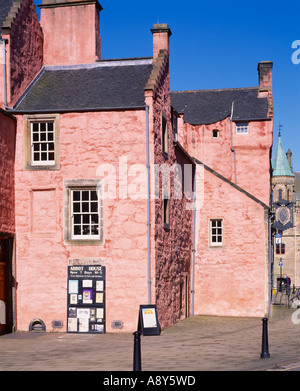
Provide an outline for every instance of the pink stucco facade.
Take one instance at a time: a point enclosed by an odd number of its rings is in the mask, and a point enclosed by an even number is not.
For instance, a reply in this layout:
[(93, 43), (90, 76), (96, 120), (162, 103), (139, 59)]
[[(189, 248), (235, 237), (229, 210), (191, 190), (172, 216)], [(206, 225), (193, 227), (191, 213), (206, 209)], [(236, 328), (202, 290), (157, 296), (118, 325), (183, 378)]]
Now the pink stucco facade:
[[(200, 165), (201, 177), (203, 181), (204, 193), (198, 208), (196, 216), (196, 238), (195, 289), (195, 314), (233, 316), (263, 316), (267, 312), (268, 294), (267, 288), (268, 276), (268, 207), (252, 197), (243, 190), (236, 187), (213, 171), (205, 166)], [(222, 220), (223, 240), (222, 246), (213, 246), (210, 239), (210, 223), (213, 219)]]
[(44, 55), (44, 65), (51, 65), (92, 63), (101, 57), (100, 23), (99, 18), (100, 7), (95, 7), (95, 2), (90, 2), (83, 4), (84, 2), (77, 1), (78, 5), (73, 0), (74, 6), (68, 7), (66, 1), (60, 1), (56, 2), (57, 7), (47, 7), (47, 5), (53, 3), (52, 1), (44, 1), (41, 10), (41, 24), (45, 38)]
[[(208, 166), (218, 172), (234, 184), (236, 175), (236, 184), (250, 193), (269, 206), (270, 200), (270, 152), (273, 141), (273, 121), (249, 121), (249, 130), (247, 134), (237, 134), (235, 122), (232, 126), (232, 138), (231, 135), (231, 125), (230, 120), (228, 117), (218, 122), (207, 125), (191, 125), (185, 122), (180, 135), (180, 139), (190, 155), (195, 157)], [(213, 130), (218, 130), (220, 135), (216, 138), (212, 137)]]
[[(52, 319), (62, 319), (66, 325), (66, 304), (67, 290), (67, 268), (69, 259), (80, 258), (102, 258), (107, 271), (106, 297), (107, 301), (107, 331), (113, 319), (124, 321), (124, 330), (132, 330), (136, 325), (139, 302), (147, 302), (147, 207), (146, 200), (119, 199), (119, 159), (125, 158), (129, 168), (134, 164), (145, 165), (146, 154), (140, 152), (146, 149), (145, 131), (146, 123), (145, 110), (126, 112), (76, 113), (60, 115), (60, 169), (51, 171), (24, 171), (23, 152), (23, 116), (18, 116), (16, 175), (16, 219), (18, 240), (16, 254), (18, 261), (17, 274), (18, 284), (18, 329), (26, 329), (33, 318), (42, 318), (49, 329)], [(64, 242), (64, 180), (87, 179), (103, 179), (108, 173), (103, 176), (98, 168), (103, 162), (116, 172), (116, 189), (115, 199), (104, 199), (104, 237), (103, 244), (97, 246), (79, 245), (70, 245)], [(118, 135), (118, 141), (109, 134), (112, 127)], [(48, 271), (40, 276), (42, 264)], [(38, 288), (33, 289), (38, 278)], [(132, 178), (128, 177), (129, 186)]]
[[(189, 315), (264, 316), (268, 306), (268, 208), (270, 200), (270, 156), (272, 144), (272, 74), (267, 62), (262, 64), (266, 73), (260, 79), (259, 96), (268, 98), (269, 118), (262, 120), (250, 120), (248, 134), (237, 134), (228, 116), (214, 123), (193, 125), (184, 120), (182, 113), (178, 113), (178, 133), (176, 137), (170, 88), (169, 53), (170, 28), (165, 24), (153, 25), (153, 57), (151, 74), (143, 87), (143, 101), (139, 107), (91, 108), (72, 109), (14, 110), (14, 117), (0, 112), (0, 148), (5, 157), (0, 163), (0, 178), (3, 206), (0, 210), (0, 231), (16, 234), (14, 255), (16, 292), (14, 327), (18, 330), (27, 330), (34, 320), (42, 320), (47, 331), (67, 331), (68, 265), (94, 264), (105, 266), (105, 323), (107, 332), (136, 331), (139, 306), (150, 302), (157, 305), (160, 326), (164, 328)], [(42, 0), (41, 23), (34, 14), (33, 1), (23, 0), (15, 22), (11, 21), (6, 30), (8, 67), (8, 101), (13, 105), (44, 66), (58, 66), (59, 70), (81, 68), (86, 71), (98, 67), (113, 67), (112, 63), (99, 63), (101, 54), (99, 13), (102, 9), (97, 0)], [(99, 204), (101, 208), (100, 236), (97, 241), (70, 240), (72, 199), (70, 193), (71, 186), (83, 188), (96, 187), (105, 196)], [(55, 160), (51, 166), (34, 166), (32, 122), (52, 121), (55, 125)], [(222, 245), (214, 246), (211, 241), (211, 221), (222, 221)], [(155, 168), (167, 168), (171, 185), (165, 190), (163, 173), (159, 171), (157, 189), (155, 181)], [(53, 327), (53, 320), (62, 321), (62, 328)], [(27, 53), (19, 62), (19, 51)], [(213, 130), (218, 130), (218, 137), (212, 137)], [(120, 329), (114, 327), (115, 322), (122, 325)], [(178, 178), (176, 168), (183, 175)]]

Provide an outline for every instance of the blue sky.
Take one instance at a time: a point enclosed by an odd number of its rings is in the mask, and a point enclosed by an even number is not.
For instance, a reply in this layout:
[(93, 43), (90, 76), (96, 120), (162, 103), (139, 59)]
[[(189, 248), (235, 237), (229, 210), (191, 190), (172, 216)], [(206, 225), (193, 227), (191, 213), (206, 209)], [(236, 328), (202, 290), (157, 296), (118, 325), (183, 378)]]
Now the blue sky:
[[(258, 86), (257, 64), (261, 61), (273, 61), (274, 131), (274, 151), (277, 143), (279, 123), (282, 125), (281, 134), (285, 150), (290, 148), (293, 153), (293, 169), (300, 172), (300, 64), (292, 63), (292, 56), (296, 49), (291, 47), (293, 42), (300, 39), (300, 2), (296, 0), (283, 1), (261, 0), (242, 1), (230, 0), (201, 1), (189, 0), (184, 1), (172, 0), (153, 0), (149, 2), (116, 0), (99, 0), (103, 10), (100, 15), (100, 29), (102, 44), (102, 59), (152, 56), (152, 34), (150, 30), (154, 23), (168, 23), (172, 33), (170, 40), (170, 64), (171, 90), (188, 90), (243, 87)], [(300, 59), (300, 51), (296, 58)], [(37, 5), (42, 0), (36, 0)]]

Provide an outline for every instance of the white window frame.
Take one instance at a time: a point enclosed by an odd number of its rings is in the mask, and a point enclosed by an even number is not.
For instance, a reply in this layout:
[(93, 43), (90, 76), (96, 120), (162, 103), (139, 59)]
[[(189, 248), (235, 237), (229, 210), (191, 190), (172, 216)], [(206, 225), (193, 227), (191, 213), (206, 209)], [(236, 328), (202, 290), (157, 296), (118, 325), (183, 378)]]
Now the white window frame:
[[(60, 170), (60, 137), (59, 114), (33, 114), (31, 115), (24, 115), (24, 170)], [(53, 131), (49, 132), (48, 129), (41, 132), (40, 127), (42, 123), (53, 123)], [(41, 161), (41, 154), (39, 160), (34, 160), (34, 152), (42, 153), (47, 153), (47, 158)], [(36, 123), (39, 128), (39, 132), (33, 132), (33, 128), (36, 127)], [(50, 152), (54, 153), (53, 159), (49, 159), (49, 154)], [(48, 138), (50, 133), (53, 134), (53, 140)], [(41, 139), (41, 134), (42, 133), (46, 136)], [(49, 152), (50, 144), (54, 144)], [(39, 135), (38, 137), (34, 137), (34, 133)]]
[[(103, 245), (104, 243), (103, 194), (103, 184), (101, 179), (69, 179), (64, 181), (64, 240), (66, 245)], [(86, 219), (84, 222), (82, 215), (86, 215), (90, 216), (94, 214), (98, 214), (98, 234), (78, 234), (74, 231), (75, 226), (94, 225), (92, 222), (91, 217), (89, 217), (89, 224)], [(82, 193), (81, 193), (79, 202), (78, 199), (74, 200), (74, 192), (77, 191), (83, 192), (84, 191), (95, 191), (98, 196), (98, 200), (91, 200), (91, 192), (88, 200), (82, 200)], [(87, 202), (90, 206), (92, 202), (97, 202), (98, 207), (98, 211), (92, 210), (91, 206), (83, 208), (82, 202)], [(73, 208), (74, 201), (80, 203), (80, 207), (75, 210)], [(81, 220), (80, 220), (74, 216), (80, 215)]]
[[(224, 242), (224, 223), (223, 219), (219, 218), (220, 219), (216, 218), (217, 219), (210, 219), (209, 222), (209, 228), (210, 242), (210, 246), (213, 247), (222, 247)], [(221, 238), (221, 241), (215, 241), (214, 238), (217, 239), (217, 238)], [(222, 223), (219, 225), (215, 225), (215, 223)], [(216, 230), (215, 232), (212, 230)]]
[[(70, 212), (71, 218), (71, 236), (72, 240), (100, 240), (100, 210), (99, 197), (100, 195), (99, 190), (92, 188), (75, 188), (70, 190), (71, 194), (70, 201), (71, 199), (71, 208)], [(89, 234), (75, 234), (75, 227), (80, 227), (81, 231), (88, 227), (90, 232)], [(91, 230), (93, 226), (97, 226), (98, 230), (98, 234), (91, 234)], [(80, 200), (74, 200), (74, 196), (75, 192), (80, 193)], [(88, 199), (84, 200), (83, 196), (83, 192), (88, 193)], [(75, 204), (79, 204), (79, 211), (74, 211)], [(98, 222), (93, 222), (92, 217), (93, 215), (97, 217)], [(96, 193), (97, 199), (92, 199), (92, 192)], [(83, 205), (85, 205), (88, 207), (88, 211), (84, 210)], [(76, 221), (76, 217), (80, 217), (80, 222)], [(88, 218), (88, 221), (84, 221), (84, 217)], [(91, 210), (96, 207), (96, 211)]]
[(248, 122), (237, 122), (236, 125), (236, 134), (248, 134), (249, 130), (249, 126)]
[[(55, 153), (56, 155), (55, 146), (55, 125), (54, 121), (39, 121), (30, 121), (30, 132), (31, 154), (31, 166), (48, 166), (55, 165)], [(39, 154), (40, 158), (39, 160), (35, 160), (35, 154)], [(42, 154), (47, 155), (47, 158), (43, 160), (41, 158)], [(41, 131), (42, 124), (45, 124), (45, 131)], [(53, 155), (53, 159), (48, 159), (51, 152)], [(48, 130), (49, 128), (49, 124), (52, 124), (52, 131)], [(34, 128), (37, 124), (38, 132), (34, 131)], [(38, 140), (34, 140), (34, 135), (38, 135)], [(45, 140), (42, 140), (42, 135), (45, 135)], [(50, 150), (50, 144), (53, 144), (53, 148)], [(52, 140), (49, 140), (50, 133), (52, 136)], [(34, 147), (39, 147), (38, 150)], [(43, 151), (43, 147), (45, 148)]]

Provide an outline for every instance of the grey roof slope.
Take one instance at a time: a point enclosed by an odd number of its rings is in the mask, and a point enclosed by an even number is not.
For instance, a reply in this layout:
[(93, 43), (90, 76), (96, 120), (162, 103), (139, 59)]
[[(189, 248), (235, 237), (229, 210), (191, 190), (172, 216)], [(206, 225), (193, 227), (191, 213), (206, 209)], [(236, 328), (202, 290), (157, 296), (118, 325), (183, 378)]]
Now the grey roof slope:
[(247, 88), (220, 89), (210, 90), (186, 91), (171, 92), (171, 104), (178, 113), (184, 113), (184, 120), (192, 125), (207, 124), (215, 123), (231, 115), (232, 102), (234, 102), (233, 120), (256, 120), (268, 118), (268, 102), (267, 98), (258, 98), (258, 87), (251, 87)]
[(3, 23), (5, 20), (13, 4), (14, 0), (0, 0), (0, 36), (2, 33), (2, 27)]
[(145, 105), (144, 93), (144, 89), (152, 70), (152, 61), (145, 61), (141, 63), (134, 61), (129, 65), (117, 65), (113, 61), (108, 65), (98, 64), (96, 63), (90, 66), (60, 67), (46, 67), (40, 74), (16, 104), (14, 109), (22, 111), (51, 110), (76, 110), (141, 106)]

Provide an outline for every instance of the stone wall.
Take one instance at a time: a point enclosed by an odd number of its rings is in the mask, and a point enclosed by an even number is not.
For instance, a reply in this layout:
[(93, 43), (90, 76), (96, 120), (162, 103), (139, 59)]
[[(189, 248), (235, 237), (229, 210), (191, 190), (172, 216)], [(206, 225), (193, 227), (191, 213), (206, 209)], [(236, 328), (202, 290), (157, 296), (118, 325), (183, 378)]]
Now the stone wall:
[(0, 209), (0, 233), (5, 233), (14, 234), (15, 230), (15, 219), (14, 221), (15, 213), (14, 208), (15, 204), (14, 197), (14, 171), (15, 149), (15, 122), (14, 117), (8, 115), (0, 110), (0, 184), (1, 182), (0, 191), (0, 200), (1, 204)]
[(25, 90), (33, 79), (41, 69), (43, 64), (43, 36), (33, 0), (22, 0), (21, 5), (14, 7), (15, 13), (7, 18), (2, 31), (3, 38), (8, 39), (7, 52), (7, 92), (8, 104), (12, 106)]
[[(155, 200), (155, 244), (156, 300), (161, 328), (174, 323), (184, 316), (186, 310), (185, 305), (189, 306), (188, 300), (186, 304), (186, 302), (183, 291), (189, 292), (190, 282), (190, 277), (189, 273), (190, 269), (191, 249), (192, 227), (192, 212), (186, 208), (187, 201), (184, 195), (179, 199), (175, 199), (174, 194), (175, 179), (171, 169), (170, 186), (164, 194), (163, 179), (163, 174), (160, 175), (159, 188), (159, 198)], [(154, 155), (154, 161), (156, 165), (160, 167), (165, 166), (169, 168), (175, 164), (180, 165), (184, 174), (184, 164), (193, 165), (190, 161), (180, 149), (174, 147), (173, 142), (173, 134), (171, 118), (170, 93), (169, 86), (169, 66), (168, 57), (166, 56), (159, 76), (157, 80), (156, 90), (153, 107)], [(164, 154), (162, 148), (162, 115), (167, 120), (168, 136), (168, 155)], [(164, 201), (163, 197), (169, 197), (169, 227), (164, 226)], [(164, 52), (160, 52), (161, 59)], [(184, 284), (188, 284), (187, 288)]]

